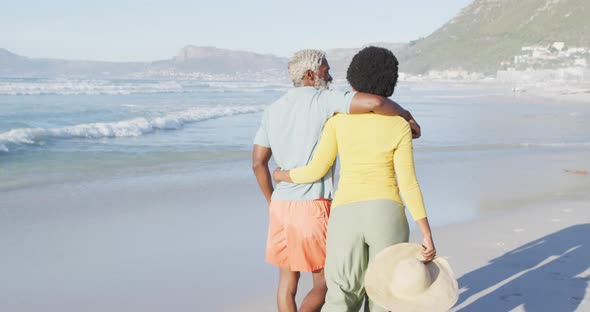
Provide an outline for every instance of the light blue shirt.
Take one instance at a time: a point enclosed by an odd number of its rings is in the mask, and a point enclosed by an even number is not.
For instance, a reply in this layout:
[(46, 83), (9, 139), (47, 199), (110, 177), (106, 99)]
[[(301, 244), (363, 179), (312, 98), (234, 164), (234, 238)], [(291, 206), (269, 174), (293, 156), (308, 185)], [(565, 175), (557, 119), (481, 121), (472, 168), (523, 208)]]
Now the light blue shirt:
[[(266, 108), (263, 115), (260, 127), (255, 137), (254, 144), (271, 148), (274, 159), (278, 166), (286, 170), (307, 165), (312, 158), (317, 145), (325, 122), (336, 113), (349, 113), (351, 102), (355, 92), (347, 92), (328, 90), (319, 90), (314, 87), (297, 87), (290, 90), (282, 97)], [(282, 182), (277, 185), (272, 195), (272, 200), (307, 201), (321, 198), (332, 199), (333, 193), (333, 167), (321, 180), (307, 184), (295, 184)]]

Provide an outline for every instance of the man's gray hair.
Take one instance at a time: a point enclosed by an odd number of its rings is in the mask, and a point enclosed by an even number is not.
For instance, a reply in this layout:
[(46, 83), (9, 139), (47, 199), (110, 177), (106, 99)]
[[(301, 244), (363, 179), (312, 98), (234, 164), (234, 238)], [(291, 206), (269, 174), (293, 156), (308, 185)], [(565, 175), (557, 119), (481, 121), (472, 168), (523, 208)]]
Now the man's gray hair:
[(322, 64), (322, 61), (326, 56), (324, 51), (307, 49), (296, 52), (291, 58), (288, 63), (289, 76), (293, 83), (295, 87), (301, 87), (303, 84), (303, 79), (307, 70), (311, 70), (313, 72), (317, 72)]

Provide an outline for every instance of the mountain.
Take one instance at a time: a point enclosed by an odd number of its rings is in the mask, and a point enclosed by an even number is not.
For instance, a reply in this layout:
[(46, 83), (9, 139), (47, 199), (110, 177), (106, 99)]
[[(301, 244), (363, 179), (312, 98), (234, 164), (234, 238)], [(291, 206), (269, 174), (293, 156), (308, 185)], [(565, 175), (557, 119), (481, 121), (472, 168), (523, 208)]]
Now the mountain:
[(1, 48), (0, 49), (0, 60), (16, 60), (22, 57), (13, 53), (5, 49)]
[[(222, 49), (213, 47), (199, 47), (190, 45), (181, 49), (176, 56), (169, 59), (150, 62), (109, 62), (29, 58), (15, 54), (5, 49), (0, 49), (0, 77), (73, 78), (157, 78), (175, 78), (179, 77), (200, 78), (207, 78), (216, 77), (222, 79), (272, 79), (287, 80), (287, 58), (280, 57), (268, 54), (260, 54), (251, 52)], [(352, 58), (361, 48), (328, 49), (327, 56), (331, 66), (331, 73), (337, 79), (344, 79), (346, 75), (346, 70)], [(369, 45), (382, 46), (397, 51), (406, 45), (402, 43), (374, 43)]]
[(5, 49), (0, 49), (0, 77), (36, 77), (41, 78), (45, 77), (90, 78), (149, 78), (161, 76), (173, 76), (178, 74), (197, 73), (212, 75), (224, 75), (228, 76), (244, 74), (251, 76), (262, 75), (266, 73), (284, 73), (286, 66), (287, 60), (273, 55), (265, 55), (242, 51), (227, 50), (210, 47), (202, 47), (188, 46), (180, 50), (177, 56), (170, 59), (151, 62), (109, 62), (29, 58), (15, 54)]
[(30, 58), (15, 54), (5, 49), (0, 49), (0, 77), (35, 77), (39, 78), (50, 77), (75, 77), (79, 78), (98, 77), (124, 77), (130, 73), (145, 70), (149, 64), (137, 62), (135, 63), (89, 61)]
[(516, 55), (522, 54), (522, 46), (547, 46), (555, 42), (564, 42), (567, 47), (590, 47), (590, 1), (586, 0), (476, 0), (462, 10), (457, 16), (427, 37), (413, 41), (397, 54), (401, 62), (400, 71), (412, 73), (424, 73), (430, 70), (462, 69), (475, 72), (492, 73), (501, 68), (501, 63), (512, 61)]
[(211, 47), (207, 47), (185, 46), (173, 60), (153, 63), (153, 67), (173, 69), (184, 72), (203, 72), (221, 74), (256, 72), (272, 70), (284, 70), (288, 60), (269, 54), (264, 55), (251, 52), (228, 50)]

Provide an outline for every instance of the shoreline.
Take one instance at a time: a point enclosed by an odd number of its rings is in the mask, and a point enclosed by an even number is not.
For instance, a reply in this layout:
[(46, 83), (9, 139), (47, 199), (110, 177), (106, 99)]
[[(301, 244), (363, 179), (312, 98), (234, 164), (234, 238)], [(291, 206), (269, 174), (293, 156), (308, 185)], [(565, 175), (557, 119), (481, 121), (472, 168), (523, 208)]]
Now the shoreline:
[(492, 80), (403, 80), (398, 83), (402, 87), (409, 87), (419, 89), (421, 85), (427, 88), (434, 86), (452, 86), (453, 88), (470, 87), (484, 87), (494, 91), (498, 92), (501, 97), (514, 96), (531, 100), (536, 102), (541, 101), (553, 100), (559, 103), (579, 104), (583, 103), (590, 104), (590, 83), (570, 83), (566, 81), (527, 81), (521, 82), (501, 81), (494, 79)]

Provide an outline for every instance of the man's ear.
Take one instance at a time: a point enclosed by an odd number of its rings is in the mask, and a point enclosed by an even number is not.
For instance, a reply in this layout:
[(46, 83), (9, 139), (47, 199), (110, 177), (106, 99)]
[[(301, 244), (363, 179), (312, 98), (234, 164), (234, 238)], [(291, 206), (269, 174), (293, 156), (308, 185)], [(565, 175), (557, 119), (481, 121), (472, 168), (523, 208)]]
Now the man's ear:
[(306, 69), (305, 76), (306, 78), (313, 81), (314, 79), (314, 73), (313, 71), (308, 69), (307, 71)]

